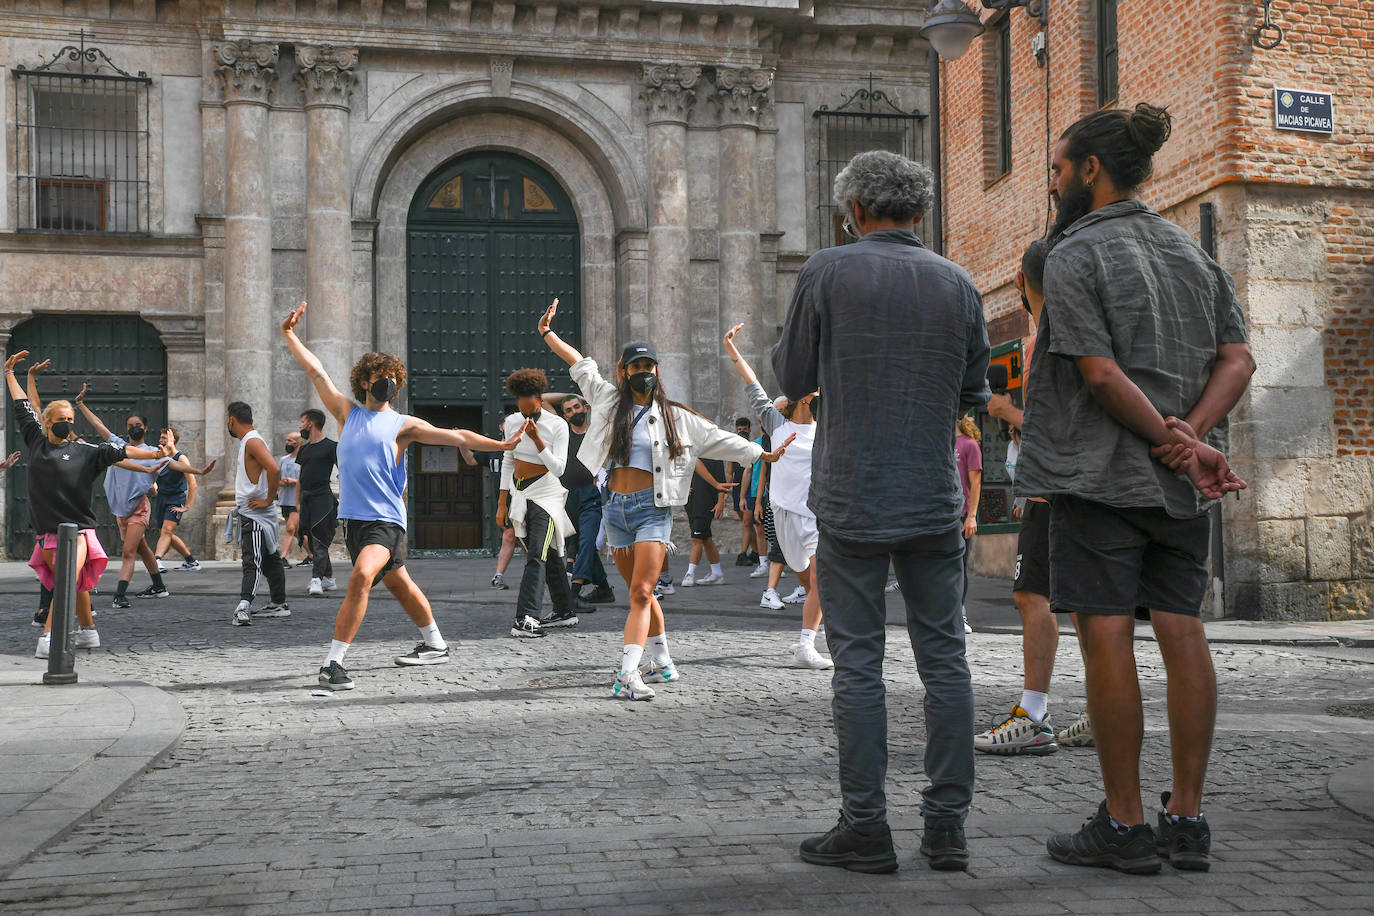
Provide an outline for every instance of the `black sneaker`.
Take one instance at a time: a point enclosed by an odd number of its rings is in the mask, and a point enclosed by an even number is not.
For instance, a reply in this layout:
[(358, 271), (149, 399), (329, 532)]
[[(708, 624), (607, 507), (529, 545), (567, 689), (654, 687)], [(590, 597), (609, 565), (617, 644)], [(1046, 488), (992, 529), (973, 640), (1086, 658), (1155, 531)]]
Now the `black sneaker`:
[(556, 611), (552, 612), (547, 616), (539, 620), (539, 626), (544, 629), (555, 628), (568, 628), (576, 626), (580, 620), (574, 611), (570, 610), (561, 613)]
[(734, 565), (737, 567), (751, 567), (757, 565), (755, 560), (751, 560), (748, 552), (742, 552), (738, 554)]
[(1175, 822), (1167, 815), (1167, 806), (1172, 793), (1166, 792), (1161, 795), (1162, 809), (1158, 817), (1159, 824), (1156, 836), (1156, 850), (1159, 856), (1170, 861), (1176, 869), (1191, 871), (1209, 871), (1210, 829), (1204, 815), (1200, 815), (1195, 819), (1180, 818)]
[(394, 657), (395, 664), (399, 666), (415, 666), (440, 664), (448, 661), (450, 657), (448, 648), (438, 649), (421, 641), (411, 652)]
[(955, 817), (926, 821), (920, 849), (920, 853), (928, 858), (931, 868), (937, 870), (967, 870), (970, 860), (964, 831), (961, 823)]
[(513, 622), (510, 633), (513, 637), (522, 638), (542, 638), (546, 635), (539, 621), (528, 615), (524, 615)]
[(135, 597), (141, 599), (165, 598), (170, 597), (170, 593), (165, 587), (161, 588), (151, 585), (136, 594)]
[(803, 861), (813, 864), (840, 867), (853, 871), (876, 874), (896, 872), (898, 865), (889, 827), (886, 823), (870, 829), (862, 831), (852, 825), (841, 815), (836, 826), (823, 836), (809, 838), (800, 844), (800, 855)]
[(345, 668), (338, 661), (332, 661), (326, 667), (320, 667), (319, 684), (332, 690), (346, 690), (355, 688), (354, 682), (349, 676)]
[(270, 603), (257, 609), (252, 609), (252, 617), (269, 618), (282, 618), (291, 616), (291, 612), (287, 603)]
[(578, 613), (593, 613), (597, 610), (596, 606), (580, 596), (574, 594), (573, 610)]
[(49, 612), (47, 608), (44, 608), (37, 611), (32, 618), (32, 625), (36, 627), (45, 627)]
[(131, 604), (125, 595), (117, 595), (113, 598), (112, 605), (115, 608), (129, 608)]
[(1154, 874), (1161, 870), (1161, 860), (1156, 851), (1154, 833), (1148, 825), (1142, 824), (1118, 829), (1112, 825), (1104, 800), (1093, 818), (1089, 819), (1077, 833), (1056, 835), (1047, 840), (1047, 851), (1052, 858), (1066, 864), (1110, 868), (1129, 874)]
[(582, 593), (582, 599), (592, 605), (603, 604), (611, 604), (615, 603), (615, 595), (611, 586), (607, 583), (603, 583), (589, 590)]

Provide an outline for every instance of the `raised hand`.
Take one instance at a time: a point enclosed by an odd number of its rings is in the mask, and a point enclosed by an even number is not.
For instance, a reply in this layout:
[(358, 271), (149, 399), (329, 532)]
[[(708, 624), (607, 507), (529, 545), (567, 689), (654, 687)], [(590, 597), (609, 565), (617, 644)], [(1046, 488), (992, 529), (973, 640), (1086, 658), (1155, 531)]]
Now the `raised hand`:
[(782, 457), (788, 446), (797, 438), (794, 432), (780, 445), (771, 452), (765, 452), (759, 457), (764, 461), (770, 463), (775, 463)]
[(521, 440), (524, 434), (523, 426), (510, 437), (501, 441), (500, 446), (502, 450), (507, 451), (513, 450)]
[(15, 451), (8, 456), (2, 461), (0, 461), (0, 470), (4, 470), (12, 467), (17, 463), (21, 456), (21, 451)]
[(538, 322), (538, 330), (541, 336), (550, 330), (552, 321), (556, 314), (559, 301), (556, 297)]
[(50, 367), (51, 363), (51, 359), (44, 359), (44, 360), (31, 366), (28, 371), (28, 376), (34, 376)]
[(282, 321), (281, 328), (283, 334), (291, 333), (304, 315), (308, 306), (305, 301), (301, 301), (299, 305), (289, 313), (287, 317)]
[(743, 329), (744, 325), (740, 323), (728, 330), (724, 336), (723, 341), (727, 351), (731, 351), (736, 352), (733, 341), (739, 332)]
[(217, 459), (211, 459), (209, 463), (204, 467), (195, 472), (197, 476), (202, 476), (207, 475), (217, 466)]
[(78, 404), (84, 403), (83, 402), (88, 390), (88, 385), (84, 382), (79, 393), (75, 396), (74, 401)]
[(23, 350), (15, 353), (8, 357), (5, 363), (5, 369), (7, 372), (12, 371), (29, 356), (29, 350)]

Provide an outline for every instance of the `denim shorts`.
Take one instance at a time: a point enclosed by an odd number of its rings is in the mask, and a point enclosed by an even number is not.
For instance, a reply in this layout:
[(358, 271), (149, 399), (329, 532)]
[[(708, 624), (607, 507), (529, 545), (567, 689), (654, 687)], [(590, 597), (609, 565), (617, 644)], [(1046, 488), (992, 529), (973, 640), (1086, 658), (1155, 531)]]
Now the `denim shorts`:
[(613, 549), (625, 549), (636, 543), (657, 541), (667, 546), (671, 545), (672, 522), (672, 512), (669, 507), (656, 507), (652, 488), (626, 494), (608, 490), (604, 491), (603, 516), (607, 544)]

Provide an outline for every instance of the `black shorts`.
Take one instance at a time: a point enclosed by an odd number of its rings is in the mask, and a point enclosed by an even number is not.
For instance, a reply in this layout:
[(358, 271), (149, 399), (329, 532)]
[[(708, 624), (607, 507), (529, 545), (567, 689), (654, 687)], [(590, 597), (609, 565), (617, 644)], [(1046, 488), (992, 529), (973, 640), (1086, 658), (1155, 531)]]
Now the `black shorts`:
[(179, 495), (170, 495), (166, 497), (159, 495), (156, 499), (153, 506), (153, 514), (147, 526), (151, 529), (160, 529), (165, 520), (180, 524), (183, 513), (175, 512), (171, 509), (184, 507), (188, 496), (184, 493)]
[(1050, 524), (1051, 508), (1050, 503), (1028, 500), (1020, 521), (1013, 586), (1014, 593), (1024, 591), (1048, 597), (1050, 593)]
[(713, 511), (701, 512), (695, 511), (688, 514), (689, 525), (691, 530), (690, 537), (695, 540), (705, 540), (713, 538), (712, 523), (714, 519)]
[(284, 521), (289, 521), (292, 515), (297, 512), (297, 507), (293, 505), (281, 505), (280, 508), (282, 516)]
[(351, 561), (356, 562), (361, 551), (365, 546), (378, 545), (386, 547), (390, 554), (389, 560), (374, 578), (372, 585), (378, 584), (386, 574), (404, 566), (405, 562), (406, 537), (406, 529), (394, 523), (382, 521), (364, 521), (348, 519), (344, 520), (345, 544)]
[(1198, 617), (1207, 586), (1210, 527), (1208, 516), (1176, 520), (1159, 507), (1119, 508), (1061, 494), (1052, 500), (1050, 528), (1050, 598), (1053, 611), (1106, 615), (1133, 615), (1139, 608)]

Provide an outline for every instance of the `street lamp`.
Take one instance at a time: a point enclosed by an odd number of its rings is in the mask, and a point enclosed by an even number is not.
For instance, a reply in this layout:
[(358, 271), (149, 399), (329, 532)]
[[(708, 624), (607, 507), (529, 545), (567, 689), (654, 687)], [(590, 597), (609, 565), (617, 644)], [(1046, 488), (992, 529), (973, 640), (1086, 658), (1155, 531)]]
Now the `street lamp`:
[(967, 51), (973, 40), (985, 31), (980, 18), (961, 0), (940, 0), (932, 8), (920, 31), (940, 57), (950, 61), (960, 57)]

